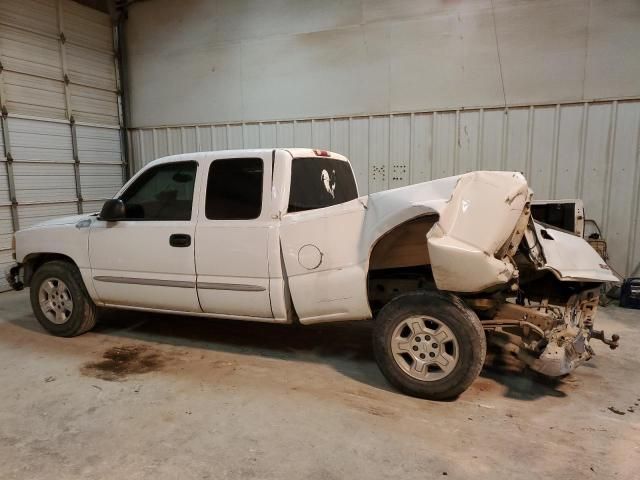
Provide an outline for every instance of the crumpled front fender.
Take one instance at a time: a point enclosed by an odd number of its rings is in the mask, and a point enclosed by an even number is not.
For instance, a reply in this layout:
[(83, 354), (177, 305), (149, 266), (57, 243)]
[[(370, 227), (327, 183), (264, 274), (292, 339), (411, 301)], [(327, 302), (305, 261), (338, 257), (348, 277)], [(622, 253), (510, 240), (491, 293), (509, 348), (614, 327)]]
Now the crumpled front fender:
[(498, 254), (512, 237), (526, 206), (530, 202), (531, 194), (524, 176), (516, 172), (495, 172), (481, 171), (466, 174), (461, 176), (448, 202), (440, 213), (439, 221), (428, 234), (428, 247), (432, 270), (436, 285), (441, 290), (470, 293), (482, 291), (494, 286), (508, 283), (518, 272), (508, 256), (503, 254), (498, 258)]

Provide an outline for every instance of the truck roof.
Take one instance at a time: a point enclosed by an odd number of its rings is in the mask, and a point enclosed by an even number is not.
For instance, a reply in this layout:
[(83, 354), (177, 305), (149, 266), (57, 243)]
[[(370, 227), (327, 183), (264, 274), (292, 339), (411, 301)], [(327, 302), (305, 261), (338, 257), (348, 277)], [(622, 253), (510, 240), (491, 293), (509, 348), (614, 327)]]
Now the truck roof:
[(337, 153), (325, 150), (306, 148), (261, 148), (259, 149), (238, 149), (226, 150), (208, 151), (178, 154), (162, 157), (149, 162), (144, 166), (166, 163), (181, 160), (196, 160), (202, 158), (209, 158), (213, 155), (217, 158), (222, 158), (229, 159), (235, 156), (242, 157), (246, 157), (251, 154), (262, 155), (265, 153), (270, 153), (275, 150), (286, 151), (294, 158), (304, 157), (305, 158), (315, 157), (322, 158), (331, 158), (343, 161), (348, 161), (348, 159), (342, 155)]

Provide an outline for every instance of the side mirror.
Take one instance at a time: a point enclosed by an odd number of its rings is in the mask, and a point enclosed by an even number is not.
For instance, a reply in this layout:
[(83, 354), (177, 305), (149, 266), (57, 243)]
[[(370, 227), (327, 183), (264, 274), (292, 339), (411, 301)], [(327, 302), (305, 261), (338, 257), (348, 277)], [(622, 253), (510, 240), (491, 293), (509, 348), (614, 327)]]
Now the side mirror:
[(102, 220), (110, 222), (114, 222), (126, 218), (126, 209), (125, 205), (123, 201), (119, 199), (110, 199), (105, 202), (101, 210), (99, 217)]

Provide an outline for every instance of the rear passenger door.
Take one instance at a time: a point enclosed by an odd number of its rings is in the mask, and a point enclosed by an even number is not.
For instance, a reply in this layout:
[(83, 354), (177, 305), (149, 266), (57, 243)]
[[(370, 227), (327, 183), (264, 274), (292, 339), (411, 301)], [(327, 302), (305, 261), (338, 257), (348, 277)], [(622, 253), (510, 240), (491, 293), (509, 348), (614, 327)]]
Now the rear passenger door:
[(268, 247), (270, 240), (275, 237), (272, 227), (274, 222), (267, 207), (271, 183), (271, 153), (248, 153), (243, 157), (213, 159), (204, 173), (207, 186), (202, 189), (201, 204), (196, 231), (195, 256), (198, 295), (203, 312), (224, 316), (241, 317), (267, 320), (273, 318), (269, 293), (269, 262)]

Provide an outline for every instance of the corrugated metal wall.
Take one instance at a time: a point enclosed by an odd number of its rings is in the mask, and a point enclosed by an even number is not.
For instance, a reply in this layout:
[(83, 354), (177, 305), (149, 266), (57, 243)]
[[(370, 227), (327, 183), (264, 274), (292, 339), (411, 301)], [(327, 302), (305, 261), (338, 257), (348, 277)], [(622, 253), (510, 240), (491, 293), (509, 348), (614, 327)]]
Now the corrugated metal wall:
[[(113, 32), (110, 16), (67, 0), (0, 0), (0, 104), (2, 111), (2, 134), (0, 138), (0, 242), (0, 271), (11, 262), (11, 239), (13, 231), (53, 217), (95, 210), (122, 185), (124, 172), (121, 145), (119, 87), (114, 52)], [(2, 274), (0, 278), (0, 290), (7, 288)]]
[(583, 198), (588, 218), (596, 219), (608, 241), (612, 266), (622, 274), (630, 274), (640, 262), (639, 184), (640, 178), (639, 136), (640, 132), (640, 100), (541, 105), (494, 109), (453, 110), (386, 115), (349, 117), (135, 129), (130, 132), (131, 153), (136, 168), (158, 157), (185, 152), (241, 148), (298, 146), (329, 149), (347, 155), (352, 161), (361, 193), (369, 193), (478, 169), (516, 170), (525, 173), (538, 199)]

